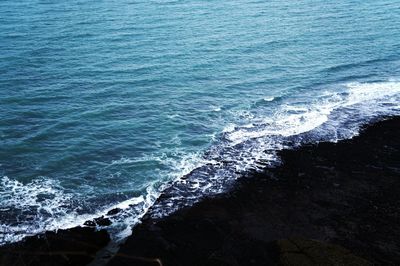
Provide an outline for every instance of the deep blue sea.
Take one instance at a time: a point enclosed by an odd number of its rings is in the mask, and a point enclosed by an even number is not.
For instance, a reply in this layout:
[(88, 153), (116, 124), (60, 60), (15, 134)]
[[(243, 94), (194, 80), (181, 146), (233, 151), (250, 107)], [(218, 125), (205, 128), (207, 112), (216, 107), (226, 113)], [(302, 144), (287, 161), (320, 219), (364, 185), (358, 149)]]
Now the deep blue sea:
[(336, 141), (357, 135), (361, 126), (384, 116), (400, 114), (400, 0), (360, 0), (326, 1), (320, 0), (280, 1), (236, 0), (230, 1), (200, 0), (79, 0), (61, 1), (39, 0), (1, 0), (0, 5), (0, 244), (16, 241), (27, 235), (80, 225), (86, 220), (105, 215), (112, 209), (120, 207), (121, 212), (110, 217), (114, 224), (109, 230), (117, 240), (127, 236), (134, 225), (166, 189), (170, 191), (154, 215), (162, 216), (207, 196), (225, 192), (241, 175), (279, 164), (278, 150), (321, 141)]

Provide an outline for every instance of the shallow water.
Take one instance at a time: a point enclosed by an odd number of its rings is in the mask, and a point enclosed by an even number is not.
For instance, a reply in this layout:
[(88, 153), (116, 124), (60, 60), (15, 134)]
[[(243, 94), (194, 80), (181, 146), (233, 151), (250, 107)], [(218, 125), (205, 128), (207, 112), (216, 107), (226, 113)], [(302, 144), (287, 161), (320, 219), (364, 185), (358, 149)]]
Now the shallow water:
[(0, 244), (42, 231), (78, 225), (117, 206), (125, 210), (113, 218), (115, 226), (111, 230), (117, 240), (130, 232), (126, 225), (135, 223), (173, 179), (172, 195), (159, 210), (159, 215), (166, 214), (182, 206), (191, 204), (203, 195), (222, 192), (243, 173), (278, 162), (275, 152), (280, 149), (322, 140), (334, 141), (354, 136), (361, 125), (382, 116), (400, 114), (400, 2), (391, 0), (373, 1), (344, 1), (337, 3), (322, 1), (190, 1), (71, 1), (55, 3), (51, 1), (16, 1), (2, 0), (0, 7)]

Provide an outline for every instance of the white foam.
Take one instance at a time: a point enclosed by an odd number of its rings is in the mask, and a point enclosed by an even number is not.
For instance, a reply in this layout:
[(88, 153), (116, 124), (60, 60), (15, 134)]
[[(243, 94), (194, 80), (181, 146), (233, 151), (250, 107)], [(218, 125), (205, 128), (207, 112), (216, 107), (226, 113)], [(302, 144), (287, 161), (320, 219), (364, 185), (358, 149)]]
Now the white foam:
[(347, 84), (348, 89), (350, 94), (345, 104), (346, 105), (353, 105), (361, 102), (365, 102), (373, 100), (380, 100), (384, 101), (391, 100), (386, 97), (391, 97), (396, 95), (400, 93), (400, 82), (396, 81), (390, 81), (388, 82), (366, 83), (355, 82)]
[(107, 212), (108, 212), (114, 209), (127, 209), (131, 207), (132, 206), (137, 205), (145, 201), (145, 198), (141, 195), (142, 196), (131, 198), (129, 199), (121, 202), (112, 206), (105, 210)]
[(165, 157), (165, 153), (160, 156), (155, 155), (151, 154), (152, 155), (144, 155), (140, 157), (136, 158), (132, 158), (122, 157), (120, 159), (111, 161), (111, 164), (109, 165), (118, 165), (133, 164), (151, 161), (157, 161), (159, 162), (163, 160), (163, 157)]
[[(261, 127), (255, 131), (250, 131), (243, 127), (236, 126), (237, 130), (230, 130), (227, 137), (232, 143), (233, 146), (253, 138), (259, 138), (264, 136), (273, 135), (289, 136), (296, 135), (313, 130), (328, 121), (330, 114), (334, 111), (343, 108), (363, 103), (372, 113), (377, 108), (377, 104), (391, 103), (394, 104), (399, 103), (391, 97), (400, 95), (400, 82), (390, 81), (390, 82), (370, 83), (350, 83), (345, 85), (346, 89), (342, 92), (326, 92), (321, 95), (313, 96), (318, 100), (310, 103), (306, 106), (284, 106), (281, 110), (276, 112), (274, 117), (265, 122), (266, 127)], [(234, 129), (236, 125), (230, 125), (230, 128)], [(393, 107), (398, 108), (399, 104)]]
[[(125, 202), (116, 206), (118, 208), (126, 208), (127, 211), (117, 216), (116, 219), (111, 219), (113, 223), (114, 229), (117, 229), (112, 236), (115, 241), (120, 241), (132, 234), (132, 229), (142, 218), (147, 212), (161, 194), (161, 190), (155, 188), (154, 184), (147, 186), (145, 197), (141, 196), (132, 201), (131, 199)], [(118, 228), (118, 224), (120, 224), (122, 228)]]
[(237, 124), (230, 123), (223, 129), (221, 137), (211, 146), (206, 155), (202, 153), (186, 153), (178, 150), (171, 155), (164, 154), (143, 156), (139, 158), (129, 158), (125, 157), (112, 161), (110, 165), (120, 165), (142, 163), (150, 160), (160, 162), (169, 169), (164, 180), (171, 181), (161, 185), (156, 182), (147, 184), (146, 194), (119, 202), (113, 205), (100, 207), (96, 213), (78, 214), (79, 205), (73, 208), (75, 195), (67, 192), (57, 181), (39, 178), (27, 184), (5, 177), (1, 178), (0, 196), (3, 200), (0, 212), (17, 211), (34, 211), (30, 221), (2, 221), (0, 225), (0, 244), (17, 241), (28, 235), (41, 233), (47, 230), (63, 229), (81, 225), (87, 220), (107, 214), (111, 210), (117, 208), (123, 210), (116, 215), (108, 217), (113, 221), (116, 241), (131, 234), (131, 226), (136, 224), (149, 210), (164, 191), (172, 194), (159, 208), (153, 207), (156, 216), (165, 215), (183, 206), (189, 205), (205, 195), (221, 193), (232, 182), (249, 169), (256, 170), (259, 162), (266, 164), (278, 161), (277, 151), (290, 146), (291, 137), (311, 132), (317, 132), (311, 141), (317, 138), (332, 141), (356, 135), (360, 124), (377, 115), (400, 114), (400, 83), (397, 79), (386, 82), (368, 83), (348, 83), (336, 88), (308, 95), (308, 102), (292, 100), (290, 104), (284, 104), (277, 108), (271, 116), (265, 118), (265, 114), (243, 110), (237, 113)]
[(127, 164), (136, 163), (142, 161), (142, 159), (138, 160), (134, 160), (129, 158), (123, 157), (117, 160), (113, 160), (111, 163), (111, 165), (120, 165)]
[[(181, 208), (192, 204), (206, 195), (218, 194), (223, 191), (238, 178), (250, 170), (257, 170), (280, 161), (276, 151), (309, 142), (322, 141), (335, 141), (345, 138), (350, 138), (358, 134), (359, 127), (374, 117), (381, 115), (400, 114), (394, 112), (400, 104), (400, 82), (383, 82), (381, 83), (355, 83), (345, 84), (333, 90), (329, 90), (308, 95), (308, 101), (304, 101), (303, 94), (301, 100), (291, 99), (291, 105), (283, 105), (275, 111), (272, 117), (264, 117), (263, 113), (259, 114), (255, 112), (243, 111), (238, 114), (238, 124), (229, 124), (224, 129), (220, 141), (211, 146), (204, 157), (203, 162), (196, 156), (197, 164), (189, 163), (190, 167), (177, 166), (181, 169), (188, 169), (180, 174), (191, 171), (184, 179), (176, 179), (173, 185), (166, 188), (169, 196), (152, 209), (152, 217), (161, 217)], [(212, 162), (207, 166), (206, 159)]]
[(266, 97), (262, 99), (265, 100), (263, 101), (270, 102), (275, 100), (275, 97)]
[(56, 209), (69, 200), (69, 197), (61, 197), (61, 194), (59, 185), (56, 181), (43, 178), (43, 177), (37, 179), (25, 185), (17, 180), (12, 180), (5, 175), (1, 180), (0, 195), (2, 199), (2, 207), (16, 207), (23, 208), (34, 205), (35, 206), (49, 209), (56, 202), (45, 199), (39, 202), (38, 196), (45, 195), (50, 196), (55, 198), (58, 203), (55, 207)]
[(119, 240), (131, 231), (131, 226), (137, 223), (159, 196), (159, 192), (152, 183), (147, 186), (147, 194), (132, 198), (113, 205), (100, 207), (95, 213), (78, 214), (79, 206), (72, 210), (74, 195), (65, 191), (58, 182), (42, 177), (26, 184), (16, 181), (5, 176), (1, 179), (0, 196), (2, 199), (2, 205), (1, 212), (7, 212), (14, 211), (16, 216), (24, 212), (31, 212), (30, 219), (24, 213), (23, 220), (7, 221), (0, 222), (0, 245), (21, 240), (27, 236), (39, 234), (48, 231), (53, 231), (61, 229), (66, 229), (78, 226), (82, 226), (84, 222), (102, 216), (107, 216), (108, 212), (116, 208), (120, 209), (121, 214), (115, 217), (110, 217), (113, 222), (120, 225), (116, 234), (111, 236), (116, 240)]
[(235, 129), (235, 124), (231, 123), (227, 125), (222, 131), (223, 132), (233, 132)]
[[(77, 220), (66, 215), (70, 211), (69, 207), (73, 198), (72, 194), (66, 193), (57, 181), (48, 179), (42, 177), (38, 178), (27, 184), (22, 183), (4, 176), (1, 180), (0, 193), (2, 200), (2, 211), (12, 212), (16, 212), (16, 221), (2, 221), (0, 235), (0, 242), (18, 241), (26, 235), (38, 234), (44, 230), (50, 230), (58, 228), (66, 228), (76, 225)], [(29, 221), (19, 220), (17, 215), (24, 212), (29, 214), (24, 214), (24, 218), (29, 217)]]
[[(26, 236), (38, 234), (48, 231), (70, 228), (83, 225), (85, 221), (91, 220), (104, 215), (113, 221), (113, 227), (109, 229), (114, 240), (119, 241), (130, 234), (132, 226), (139, 222), (141, 218), (154, 203), (164, 189), (166, 189), (171, 183), (158, 184), (158, 181), (145, 185), (146, 189), (146, 194), (131, 198), (124, 201), (107, 206), (99, 206), (95, 213), (85, 213), (83, 214), (79, 212), (79, 203), (74, 202), (76, 195), (69, 193), (56, 181), (44, 177), (36, 179), (29, 183), (25, 184), (4, 176), (1, 180), (0, 194), (0, 198), (4, 199), (2, 203), (1, 211), (7, 212), (12, 209), (18, 214), (24, 211), (29, 211), (37, 215), (32, 219), (18, 221), (14, 223), (7, 221), (0, 222), (0, 245), (10, 242), (14, 242), (19, 241)], [(211, 160), (206, 160), (202, 158), (200, 153), (186, 154), (182, 151), (176, 150), (173, 157), (168, 157), (163, 153), (159, 155), (148, 155), (137, 158), (133, 158), (121, 157), (120, 159), (111, 161), (109, 166), (116, 165), (135, 164), (150, 161), (158, 161), (171, 170), (165, 174), (169, 176), (164, 179), (169, 180), (176, 180), (189, 173), (202, 165), (213, 163)], [(114, 209), (120, 209), (117, 215), (108, 215), (108, 212)], [(45, 211), (47, 215), (42, 215), (39, 211)], [(41, 200), (42, 196), (46, 196), (45, 200)], [(74, 204), (76, 209), (73, 208)]]

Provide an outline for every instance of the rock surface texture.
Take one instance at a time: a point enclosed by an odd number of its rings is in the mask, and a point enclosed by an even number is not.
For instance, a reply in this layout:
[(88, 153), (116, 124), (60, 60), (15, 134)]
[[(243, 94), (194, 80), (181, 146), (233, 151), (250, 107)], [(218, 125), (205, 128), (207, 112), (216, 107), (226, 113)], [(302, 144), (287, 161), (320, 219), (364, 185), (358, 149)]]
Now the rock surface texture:
[[(335, 143), (321, 143), (317, 145), (304, 146), (295, 150), (285, 150), (280, 153), (283, 162), (281, 166), (242, 179), (234, 190), (217, 198), (205, 200), (190, 208), (183, 209), (168, 217), (160, 220), (145, 219), (135, 230), (113, 259), (109, 262), (109, 266), (134, 265), (186, 265), (371, 265), (400, 265), (400, 137), (400, 118), (391, 118), (368, 127), (356, 138)], [(313, 239), (324, 243), (304, 240), (313, 245), (311, 250), (304, 251), (296, 256), (288, 252), (289, 242), (276, 241), (280, 239)]]
[(60, 230), (56, 233), (52, 232), (37, 236), (27, 237), (23, 242), (0, 247), (0, 265), (5, 266), (23, 266), (27, 265), (32, 266), (81, 266), (89, 264), (93, 259), (98, 251), (107, 245), (110, 239), (108, 233), (103, 230), (99, 231), (86, 227), (79, 227), (71, 229), (65, 230)]
[[(206, 199), (190, 208), (182, 209), (168, 217), (156, 221), (147, 216), (109, 262), (107, 266), (142, 265), (183, 266), (207, 265), (230, 266), (273, 265), (316, 265), (333, 266), (400, 265), (400, 118), (391, 118), (369, 126), (356, 138), (335, 143), (323, 143), (301, 147), (295, 150), (285, 150), (280, 153), (282, 165), (242, 178), (234, 189), (216, 198)], [(109, 243), (109, 235), (104, 231), (97, 231), (91, 227), (80, 227), (26, 238), (23, 242), (0, 247), (0, 265), (10, 266), (29, 265), (51, 266), (99, 264), (106, 264), (106, 260), (93, 260), (95, 254)], [(102, 218), (90, 222), (93, 226), (107, 221)]]

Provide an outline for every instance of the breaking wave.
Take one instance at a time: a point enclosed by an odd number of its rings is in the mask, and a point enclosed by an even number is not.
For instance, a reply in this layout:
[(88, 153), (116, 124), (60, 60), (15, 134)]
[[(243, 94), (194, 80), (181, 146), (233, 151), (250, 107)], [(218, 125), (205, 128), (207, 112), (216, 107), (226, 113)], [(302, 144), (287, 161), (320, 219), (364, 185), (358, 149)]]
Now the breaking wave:
[[(149, 157), (138, 159), (123, 158), (112, 161), (111, 165), (131, 164), (149, 160), (155, 160), (169, 166), (169, 172), (162, 183), (148, 183), (145, 194), (99, 208), (95, 213), (86, 213), (82, 211), (81, 202), (76, 200), (74, 193), (70, 192), (55, 181), (43, 177), (25, 184), (5, 176), (1, 178), (0, 196), (3, 200), (0, 212), (1, 221), (0, 228), (0, 244), (22, 240), (23, 236), (36, 234), (49, 230), (54, 230), (82, 225), (85, 221), (101, 216), (109, 218), (113, 223), (109, 229), (116, 241), (130, 235), (132, 225), (138, 223), (145, 213), (157, 219), (184, 207), (191, 205), (206, 196), (211, 196), (226, 191), (233, 185), (235, 180), (252, 171), (260, 171), (266, 167), (271, 167), (279, 163), (278, 151), (287, 148), (291, 148), (308, 143), (327, 141), (334, 142), (357, 135), (362, 126), (383, 116), (400, 115), (400, 83), (397, 79), (383, 82), (363, 83), (356, 82), (329, 86), (324, 90), (311, 91), (279, 101), (273, 112), (268, 112), (261, 107), (237, 113), (237, 123), (231, 123), (226, 126), (206, 151), (180, 156), (179, 160), (163, 157)], [(275, 101), (273, 97), (268, 97), (262, 100), (269, 102)], [(111, 210), (118, 210), (115, 214)]]

